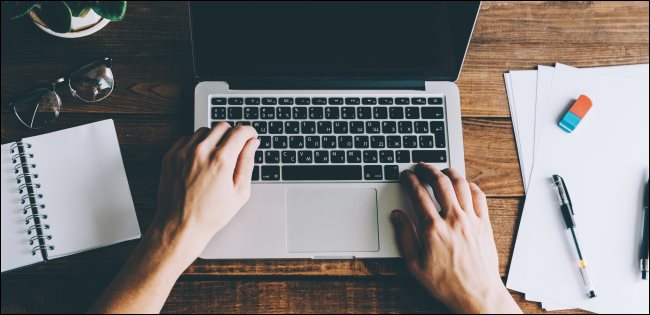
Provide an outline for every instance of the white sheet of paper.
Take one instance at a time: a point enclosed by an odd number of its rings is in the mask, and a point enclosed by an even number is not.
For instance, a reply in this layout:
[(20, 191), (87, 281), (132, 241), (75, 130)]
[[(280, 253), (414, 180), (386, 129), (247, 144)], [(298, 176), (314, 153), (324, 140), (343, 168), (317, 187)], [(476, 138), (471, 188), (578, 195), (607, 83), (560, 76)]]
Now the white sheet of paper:
[(525, 70), (523, 71), (511, 71), (510, 76), (512, 90), (515, 115), (514, 119), (517, 123), (517, 130), (515, 134), (517, 138), (517, 142), (521, 167), (522, 177), (525, 189), (527, 189), (529, 178), (529, 170), (531, 170), (533, 165), (534, 149), (534, 141), (527, 141), (526, 139), (534, 138), (534, 129), (526, 126), (534, 126), (535, 116), (535, 104), (537, 84), (537, 70)]
[[(543, 297), (544, 301), (569, 305), (597, 312), (648, 312), (648, 285), (641, 282), (638, 270), (638, 240), (640, 232), (630, 228), (638, 225), (638, 217), (640, 213), (642, 178), (648, 163), (648, 89), (647, 71), (641, 80), (623, 80), (611, 77), (595, 77), (589, 73), (558, 65), (553, 85), (553, 96), (548, 103), (547, 114), (543, 120), (537, 119), (545, 133), (536, 151), (533, 175), (513, 257), (508, 283), (509, 288), (527, 293), (527, 298)], [(574, 249), (570, 246), (548, 178), (554, 172), (563, 175), (571, 192), (587, 261), (591, 264), (591, 270), (599, 297), (592, 300), (586, 300), (578, 271), (575, 267)], [(569, 135), (554, 126), (569, 104), (580, 92), (589, 95), (594, 101), (594, 108), (573, 134)], [(616, 143), (616, 156), (625, 156), (625, 165), (613, 164), (602, 143)], [(610, 216), (612, 209), (627, 209), (614, 217)], [(611, 119), (616, 113), (626, 113), (625, 119)], [(604, 164), (620, 171), (602, 171)], [(577, 209), (589, 209), (588, 215)], [(558, 154), (554, 152), (571, 152), (574, 154)], [(609, 126), (601, 128), (590, 126)]]

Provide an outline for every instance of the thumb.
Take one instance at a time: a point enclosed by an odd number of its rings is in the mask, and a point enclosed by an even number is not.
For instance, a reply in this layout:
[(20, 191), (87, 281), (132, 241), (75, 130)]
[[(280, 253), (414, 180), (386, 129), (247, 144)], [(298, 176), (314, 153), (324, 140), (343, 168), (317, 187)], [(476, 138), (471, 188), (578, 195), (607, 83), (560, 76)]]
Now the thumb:
[(391, 214), (391, 219), (394, 226), (398, 245), (407, 267), (412, 274), (419, 270), (421, 258), (420, 256), (419, 243), (414, 225), (408, 216), (402, 210), (394, 210)]

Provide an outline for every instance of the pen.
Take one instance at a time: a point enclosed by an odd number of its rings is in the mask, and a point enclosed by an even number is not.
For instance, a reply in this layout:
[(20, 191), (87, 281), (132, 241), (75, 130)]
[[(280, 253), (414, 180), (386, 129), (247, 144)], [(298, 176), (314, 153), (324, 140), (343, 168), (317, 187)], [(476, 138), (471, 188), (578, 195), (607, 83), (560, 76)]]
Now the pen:
[(648, 211), (649, 187), (648, 182), (645, 187), (644, 208), (644, 219), (642, 224), (643, 228), (643, 236), (641, 249), (640, 262), (640, 268), (642, 275), (642, 280), (647, 280), (648, 269), (649, 261), (649, 238), (648, 234), (650, 226), (650, 215)]
[(581, 250), (575, 230), (576, 225), (573, 217), (574, 213), (571, 200), (565, 183), (562, 177), (558, 175), (553, 175), (552, 177), (554, 185), (557, 189), (560, 202), (560, 207), (566, 226), (570, 231), (576, 248), (579, 260), (579, 269), (589, 298), (595, 298), (596, 296), (591, 280), (587, 271), (586, 263)]

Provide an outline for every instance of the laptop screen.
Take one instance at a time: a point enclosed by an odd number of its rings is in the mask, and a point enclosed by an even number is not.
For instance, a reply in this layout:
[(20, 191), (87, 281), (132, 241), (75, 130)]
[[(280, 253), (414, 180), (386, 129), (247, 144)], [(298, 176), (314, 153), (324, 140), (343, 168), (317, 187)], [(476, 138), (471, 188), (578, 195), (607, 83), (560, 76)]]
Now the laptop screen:
[(245, 1), (227, 2), (201, 2), (190, 2), (195, 74), (199, 80), (222, 80), (248, 78), (306, 78), (443, 80), (455, 81), (458, 77), (477, 14), (480, 2), (455, 1), (451, 2), (413, 1), (276, 2), (272, 1), (252, 2)]

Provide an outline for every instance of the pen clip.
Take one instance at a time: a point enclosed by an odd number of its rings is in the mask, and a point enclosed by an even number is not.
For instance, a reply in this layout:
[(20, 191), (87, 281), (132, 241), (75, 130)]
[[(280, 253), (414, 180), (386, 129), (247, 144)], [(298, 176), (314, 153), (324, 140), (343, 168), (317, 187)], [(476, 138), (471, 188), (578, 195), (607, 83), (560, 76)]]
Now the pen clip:
[(557, 175), (552, 176), (554, 184), (557, 186), (560, 197), (561, 202), (567, 204), (571, 212), (571, 215), (575, 215), (573, 209), (572, 203), (566, 184), (564, 180), (561, 176)]

